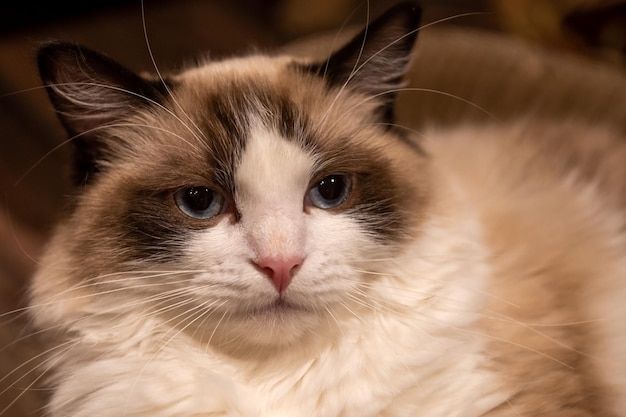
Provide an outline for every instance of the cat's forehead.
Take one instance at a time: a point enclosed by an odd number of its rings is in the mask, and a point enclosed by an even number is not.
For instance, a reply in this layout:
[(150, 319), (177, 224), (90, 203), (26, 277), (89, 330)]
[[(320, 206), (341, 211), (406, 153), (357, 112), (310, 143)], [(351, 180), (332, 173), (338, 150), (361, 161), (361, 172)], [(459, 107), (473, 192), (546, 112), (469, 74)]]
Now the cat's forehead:
[[(360, 118), (362, 121), (372, 117), (368, 101), (351, 93), (349, 89), (334, 89), (321, 77), (306, 69), (308, 64), (289, 56), (274, 56), (257, 55), (208, 63), (181, 73), (176, 79), (179, 85), (177, 93), (180, 98), (180, 105), (190, 112), (200, 112), (198, 118), (209, 117), (219, 118), (225, 121), (229, 116), (231, 123), (240, 121), (243, 125), (248, 118), (262, 119), (267, 123), (276, 125), (281, 129), (292, 126), (299, 121), (295, 119), (298, 115), (301, 119), (305, 116), (313, 122), (327, 122), (328, 127), (338, 114), (346, 122)], [(348, 124), (342, 123), (331, 127), (336, 130), (340, 130)]]
[[(288, 58), (273, 58), (261, 56), (255, 56), (208, 63), (184, 72), (177, 77), (171, 108), (183, 120), (187, 119), (206, 135), (208, 140), (219, 141), (239, 139), (241, 146), (252, 128), (262, 124), (269, 128), (277, 127), (282, 130), (292, 127), (298, 123), (296, 114), (302, 116), (307, 112), (307, 107), (302, 103), (298, 89), (288, 78), (298, 77), (291, 68)], [(285, 136), (291, 136), (290, 132), (284, 131)]]
[[(174, 79), (170, 99), (154, 118), (142, 124), (152, 126), (149, 132), (161, 138), (159, 147), (151, 146), (142, 148), (140, 163), (156, 167), (141, 172), (167, 172), (166, 179), (172, 178), (180, 172), (180, 178), (172, 180), (174, 185), (202, 181), (203, 177), (230, 193), (234, 193), (237, 186), (235, 178), (243, 157), (253, 143), (271, 138), (291, 144), (289, 148), (297, 147), (310, 162), (306, 168), (312, 178), (333, 172), (385, 171), (397, 153), (406, 154), (406, 149), (394, 135), (372, 122), (370, 112), (360, 96), (349, 91), (330, 88), (322, 77), (306, 71), (302, 64), (290, 58), (258, 56), (211, 63), (186, 71)], [(267, 158), (267, 151), (254, 157)]]
[(209, 160), (211, 166), (232, 170), (251, 138), (259, 132), (269, 132), (295, 144), (311, 155), (326, 155), (325, 159), (335, 158), (345, 152), (355, 156), (355, 149), (347, 149), (350, 141), (352, 146), (367, 147), (365, 142), (359, 144), (358, 136), (370, 128), (365, 117), (353, 116), (359, 113), (357, 105), (353, 111), (347, 111), (345, 102), (352, 99), (347, 93), (338, 98), (330, 91), (321, 78), (302, 71), (292, 59), (281, 57), (268, 57), (260, 56), (211, 63), (186, 71), (174, 79), (171, 98), (166, 110), (152, 122), (162, 124), (163, 131), (175, 133), (165, 135), (164, 140), (169, 143), (173, 140), (179, 143), (181, 152), (189, 152), (191, 158)]
[(209, 88), (215, 81), (255, 79), (278, 80), (288, 66), (293, 62), (293, 58), (286, 56), (279, 56), (253, 55), (251, 56), (239, 57), (215, 61), (206, 60), (200, 65), (191, 68), (181, 73), (176, 79), (197, 85), (206, 84)]

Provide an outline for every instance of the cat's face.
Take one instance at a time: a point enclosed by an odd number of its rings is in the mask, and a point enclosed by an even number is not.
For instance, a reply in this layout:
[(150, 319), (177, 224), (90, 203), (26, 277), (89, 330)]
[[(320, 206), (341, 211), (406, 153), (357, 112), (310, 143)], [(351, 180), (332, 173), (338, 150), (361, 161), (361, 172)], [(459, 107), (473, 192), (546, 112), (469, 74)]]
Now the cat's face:
[[(380, 75), (381, 68), (406, 63), (406, 56), (387, 56), (382, 48), (409, 30), (407, 18), (394, 17), (382, 27), (387, 32), (369, 35), (376, 41), (366, 56), (373, 56), (373, 71), (362, 70), (351, 76), (355, 56), (344, 49), (331, 58), (326, 78), (314, 64), (297, 63), (287, 58), (258, 56), (207, 64), (168, 78), (166, 82), (143, 80), (96, 53), (65, 45), (51, 45), (39, 58), (54, 101), (70, 133), (78, 135), (76, 170), (82, 191), (70, 219), (64, 226), (66, 244), (62, 254), (70, 259), (72, 285), (88, 288), (99, 300), (125, 308), (133, 306), (166, 315), (183, 327), (207, 327), (209, 335), (217, 325), (222, 333), (262, 343), (288, 342), (349, 311), (371, 290), (361, 284), (375, 279), (380, 265), (397, 255), (423, 215), (427, 199), (426, 162), (414, 144), (390, 126), (390, 102), (381, 99), (397, 80), (397, 70)], [(68, 64), (80, 56), (85, 65)], [(356, 87), (345, 81), (353, 76)], [(398, 29), (398, 18), (406, 23)], [(405, 44), (400, 53), (409, 53)]]

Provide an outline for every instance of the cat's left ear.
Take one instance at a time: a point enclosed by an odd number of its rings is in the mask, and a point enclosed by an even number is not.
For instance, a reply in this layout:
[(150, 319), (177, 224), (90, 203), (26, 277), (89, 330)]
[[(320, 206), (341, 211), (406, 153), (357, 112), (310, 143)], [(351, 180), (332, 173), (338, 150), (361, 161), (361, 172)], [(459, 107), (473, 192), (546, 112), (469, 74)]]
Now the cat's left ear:
[(108, 57), (98, 52), (77, 44), (62, 42), (52, 42), (41, 46), (37, 56), (40, 75), (43, 83), (62, 123), (71, 137), (71, 142), (74, 146), (74, 181), (78, 184), (86, 184), (115, 159), (112, 145), (114, 141), (102, 129), (123, 122), (128, 115), (147, 107), (159, 105), (166, 93), (165, 82), (147, 80)]
[(80, 45), (64, 42), (50, 42), (39, 49), (37, 57), (41, 79), (60, 118), (71, 135), (83, 135), (114, 121), (128, 114), (130, 109), (146, 107), (155, 104), (163, 94), (159, 83), (150, 82), (107, 56)]
[(325, 61), (311, 65), (308, 69), (324, 78), (330, 84), (341, 88), (346, 87), (364, 93), (379, 105), (379, 115), (385, 123), (393, 120), (393, 103), (398, 89), (402, 87), (404, 77), (410, 61), (412, 49), (416, 39), (421, 19), (421, 8), (413, 1), (397, 4), (364, 28), (361, 32), (340, 49), (334, 53)]

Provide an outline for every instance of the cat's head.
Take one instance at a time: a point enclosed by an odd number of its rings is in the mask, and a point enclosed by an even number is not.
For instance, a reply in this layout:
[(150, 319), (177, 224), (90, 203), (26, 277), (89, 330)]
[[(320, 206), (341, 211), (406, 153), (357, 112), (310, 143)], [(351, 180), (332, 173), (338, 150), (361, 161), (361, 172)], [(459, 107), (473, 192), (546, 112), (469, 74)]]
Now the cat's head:
[[(371, 290), (362, 283), (375, 280), (380, 264), (396, 255), (417, 226), (427, 201), (426, 160), (405, 132), (393, 125), (393, 97), (401, 84), (419, 24), (419, 8), (404, 3), (390, 10), (326, 60), (314, 63), (283, 56), (257, 55), (205, 64), (162, 79), (141, 77), (97, 52), (72, 44), (52, 43), (39, 50), (39, 66), (44, 83), (76, 150), (74, 176), (79, 192), (70, 218), (61, 228), (49, 252), (64, 259), (64, 280), (69, 275), (70, 286), (90, 293), (91, 302), (126, 308), (140, 308), (174, 315), (182, 326), (193, 323), (213, 328), (261, 343), (287, 342), (351, 312), (350, 306)], [(41, 279), (55, 280), (43, 270)]]

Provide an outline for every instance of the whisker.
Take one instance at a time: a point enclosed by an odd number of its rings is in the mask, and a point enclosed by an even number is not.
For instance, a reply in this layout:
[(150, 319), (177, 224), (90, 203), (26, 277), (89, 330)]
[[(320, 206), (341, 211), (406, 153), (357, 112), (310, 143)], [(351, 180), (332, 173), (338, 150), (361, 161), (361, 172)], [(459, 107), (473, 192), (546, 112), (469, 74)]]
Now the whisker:
[[(174, 276), (201, 273), (206, 270), (195, 269), (193, 270), (169, 270), (157, 271), (153, 270), (145, 271), (123, 271), (103, 274), (81, 281), (80, 285), (75, 285), (69, 288), (54, 294), (55, 298), (74, 292), (74, 291), (112, 284), (123, 283), (127, 283), (130, 281), (140, 281), (167, 276)], [(187, 282), (187, 279), (163, 282), (151, 282), (144, 284), (130, 286), (126, 285), (115, 289), (107, 290), (113, 292), (129, 290), (140, 288), (152, 288), (156, 286), (183, 284)], [(29, 310), (68, 301), (67, 299), (61, 299), (57, 301), (52, 301), (36, 304), (23, 308), (15, 310), (11, 313)], [(72, 299), (92, 297), (100, 295), (107, 294), (107, 292), (100, 292), (77, 297)], [(102, 278), (114, 277), (119, 275), (119, 279), (110, 279), (102, 280)], [(133, 275), (131, 278), (124, 275)], [(4, 316), (0, 314), (0, 318)], [(8, 315), (9, 313), (3, 314)]]
[(541, 351), (526, 345), (509, 340), (499, 337), (475, 331), (471, 331), (465, 328), (453, 327), (455, 331), (485, 338), (508, 344), (539, 355), (555, 362), (569, 369), (574, 369), (574, 367), (564, 362), (553, 356)]
[[(489, 292), (451, 282), (423, 276), (420, 276), (415, 278), (417, 279), (442, 284), (446, 286), (452, 286), (474, 293), (487, 296), (487, 297), (495, 299), (518, 309), (521, 308), (519, 305), (509, 300), (504, 299)], [(382, 284), (378, 282), (374, 284), (370, 283), (363, 283), (363, 286), (370, 286), (373, 288), (377, 287), (411, 293), (415, 293), (419, 295), (425, 295), (411, 289), (399, 288)], [(370, 275), (387, 276), (385, 277), (393, 276), (393, 274), (360, 270), (359, 272)]]
[(400, 92), (423, 92), (437, 94), (457, 100), (474, 108), (482, 112), (494, 121), (501, 122), (495, 115), (479, 105), (471, 101), (454, 94), (439, 90), (415, 87), (399, 87), (401, 88), (390, 89), (380, 93), (367, 97), (351, 107), (346, 112), (347, 115), (355, 108), (369, 101), (385, 95)]
[(345, 335), (345, 334), (342, 327), (340, 323), (333, 313), (332, 312), (328, 305), (323, 305), (324, 310), (327, 314), (327, 320), (329, 316), (334, 322), (339, 330), (344, 337)]
[(375, 307), (374, 303), (369, 302), (366, 300), (356, 296), (355, 294), (349, 293), (345, 296), (357, 304), (370, 310), (377, 310), (373, 307)]
[[(140, 4), (141, 8), (142, 28), (147, 49), (154, 69), (159, 79), (172, 101), (183, 114), (187, 120), (196, 131), (194, 134), (190, 128), (187, 129), (202, 143), (207, 143), (205, 134), (204, 133), (183, 108), (173, 94), (171, 90), (165, 81), (156, 62), (148, 35), (146, 18), (144, 0), (140, 0)], [(185, 126), (187, 125), (179, 119)]]
[(404, 34), (381, 48), (360, 65), (359, 66), (353, 75), (354, 75), (359, 71), (373, 59), (375, 58), (386, 50), (407, 37), (412, 35), (415, 33), (432, 26), (456, 19), (466, 17), (479, 15), (494, 14), (491, 12), (468, 12), (451, 16), (437, 20), (421, 26)]
[[(173, 276), (196, 272), (203, 272), (203, 270), (180, 270), (176, 271), (144, 271), (140, 272), (134, 271), (130, 271), (119, 273), (104, 274), (93, 278), (84, 283), (72, 287), (56, 294), (47, 301), (35, 304), (3, 314), (0, 318), (12, 314), (24, 314), (29, 311), (34, 310), (56, 304), (65, 303), (71, 300), (76, 300), (93, 298), (135, 290), (144, 290), (146, 289), (155, 290), (160, 287), (182, 284), (183, 288), (174, 288), (165, 292), (161, 291), (154, 295), (129, 302), (118, 304), (108, 305), (119, 310), (121, 315), (126, 309), (148, 304), (160, 300), (166, 300), (171, 299), (187, 292), (188, 288), (183, 286), (188, 283), (188, 279), (174, 280), (170, 280), (166, 282), (150, 282), (143, 284), (126, 285), (122, 287), (112, 288), (88, 294), (82, 294), (68, 298), (62, 296), (75, 291), (91, 287), (96, 287), (105, 284), (115, 284), (121, 281), (125, 283), (131, 280), (136, 280), (140, 281), (161, 276)], [(143, 274), (142, 276), (124, 277), (114, 280), (98, 281), (95, 280), (104, 277), (118, 275), (132, 274), (136, 275)]]
[[(369, 28), (370, 20), (370, 4), (369, 0), (366, 0), (366, 20), (364, 30), (363, 39), (361, 43), (359, 53), (354, 63), (350, 73), (348, 77), (344, 83), (340, 88), (335, 97), (331, 103), (328, 107), (325, 113), (322, 115), (320, 125), (324, 126), (329, 115), (336, 102), (342, 94), (345, 89), (354, 75), (359, 69), (358, 65), (363, 53), (367, 38)], [(327, 60), (325, 68), (324, 75), (327, 73), (328, 67), (330, 60)]]
[(487, 317), (493, 320), (498, 320), (503, 322), (520, 326), (542, 337), (560, 347), (585, 357), (592, 357), (592, 355), (577, 349), (565, 343), (560, 341), (540, 330), (537, 328), (547, 328), (577, 326), (584, 324), (594, 323), (598, 321), (574, 322), (576, 323), (570, 322), (565, 324), (546, 323), (548, 324), (537, 326), (529, 323), (523, 322), (499, 313), (494, 313), (497, 315), (491, 317), (486, 315), (483, 317)]
[[(218, 302), (214, 301), (209, 303), (202, 303), (162, 323), (163, 325), (170, 323), (183, 316), (186, 316), (185, 320), (196, 315), (191, 321), (180, 328), (174, 325), (164, 334), (159, 347), (145, 363), (142, 368), (138, 373), (132, 386), (130, 387), (127, 399), (127, 404), (132, 402), (132, 395), (143, 374), (149, 365), (154, 362), (157, 357), (163, 352), (163, 349), (188, 328), (207, 313), (212, 314), (211, 307)], [(186, 304), (191, 304), (188, 299), (181, 303), (177, 307)], [(167, 341), (163, 340), (169, 333), (174, 333)], [(196, 314), (198, 310), (200, 314)]]
[[(64, 353), (79, 342), (73, 340), (62, 343), (46, 350), (23, 362), (7, 374), (0, 378), (0, 383), (5, 381), (17, 372), (21, 370), (25, 367), (30, 365), (35, 362), (43, 359), (42, 363), (46, 363), (49, 359), (44, 359), (57, 349)], [(35, 366), (23, 375), (20, 379), (26, 376), (35, 371), (39, 367)], [(0, 391), (0, 395), (2, 395), (9, 389), (14, 385), (12, 384), (6, 388), (2, 391)]]
[[(199, 338), (199, 340), (204, 340), (204, 333), (207, 328), (207, 322), (215, 312), (219, 311), (222, 307), (229, 302), (226, 300), (222, 300), (216, 307), (217, 301), (211, 302), (208, 306), (205, 302), (205, 309), (207, 314), (204, 317), (202, 321), (198, 327), (194, 330), (193, 337), (195, 337), (198, 329), (202, 329), (202, 333)], [(220, 324), (221, 320), (215, 325), (217, 326)], [(207, 347), (208, 349), (208, 344)]]
[[(16, 244), (21, 253), (25, 256), (36, 265), (41, 265), (41, 263), (25, 249), (20, 239), (16, 230), (15, 230), (13, 218), (11, 214), (11, 210), (9, 210), (9, 205), (8, 196), (5, 192), (5, 204), (4, 204), (7, 209), (5, 211), (13, 240)], [(1, 313), (0, 317), (2, 317)]]
[[(30, 338), (38, 336), (45, 333), (50, 329), (40, 329), (31, 332), (27, 334), (23, 334), (25, 329), (22, 329), (19, 337), (4, 345), (0, 347), (0, 354), (5, 351), (12, 347), (16, 346)], [(25, 328), (29, 325), (28, 323), (24, 325)], [(54, 326), (50, 328), (58, 327)]]
[[(348, 16), (344, 20), (342, 24), (339, 28), (332, 42), (330, 47), (328, 49), (328, 53), (325, 55), (330, 57), (335, 49), (335, 47), (340, 36), (343, 31), (356, 12), (361, 6), (357, 5)], [(327, 74), (330, 60), (327, 58), (322, 76), (325, 78)], [(368, 7), (368, 11), (367, 12), (369, 17), (369, 0), (367, 3)]]
[(348, 78), (342, 86), (338, 94), (338, 95), (342, 93), (343, 89), (346, 87), (353, 76), (358, 70), (358, 64), (362, 57), (366, 42), (369, 29), (370, 21), (370, 1), (368, 0), (366, 2), (366, 17), (364, 30), (363, 35), (363, 40), (362, 40), (357, 58), (354, 63)]
[(366, 321), (361, 317), (353, 310), (350, 307), (346, 302), (340, 300), (339, 305), (342, 307), (352, 314), (353, 316), (363, 323)]
[(384, 46), (374, 53), (363, 62), (354, 70), (352, 72), (339, 90), (323, 115), (321, 124), (324, 125), (329, 115), (340, 97), (349, 83), (369, 62), (377, 57), (386, 50), (407, 37), (429, 27), (455, 19), (472, 16), (479, 15), (491, 14), (491, 12), (468, 12), (440, 19), (421, 26), (398, 37)]
[(419, 137), (424, 137), (425, 133), (413, 128), (398, 123), (386, 122), (373, 122), (368, 124), (368, 126), (380, 126), (391, 127), (401, 129), (409, 132)]
[[(193, 307), (165, 320), (162, 324), (166, 325), (170, 324), (174, 322), (179, 323), (178, 319), (194, 311), (202, 309), (205, 306), (201, 304), (193, 306), (194, 303), (189, 299), (184, 299), (173, 304), (170, 300), (165, 299), (164, 302), (165, 302), (166, 306), (155, 311), (154, 310), (154, 315), (163, 314), (171, 311), (175, 311), (184, 306), (192, 305)], [(188, 293), (190, 291), (181, 291), (181, 295)], [(176, 328), (175, 324), (172, 328)]]
[[(595, 320), (589, 321), (582, 321), (559, 323), (540, 323), (534, 328), (535, 324), (524, 322), (491, 310), (481, 311), (475, 311), (469, 308), (465, 310), (469, 314), (474, 314), (484, 319), (500, 321), (522, 327), (546, 339), (555, 345), (574, 353), (584, 356), (591, 357), (588, 353), (582, 351), (562, 342), (540, 330), (540, 328), (544, 328), (568, 326), (577, 326), (583, 324), (587, 324), (596, 322)], [(471, 334), (478, 335), (513, 345), (541, 355), (555, 361), (564, 366), (571, 368), (573, 367), (550, 355), (526, 345), (502, 338), (469, 330), (464, 328), (452, 327), (458, 331), (462, 331)], [(364, 295), (371, 300), (370, 304), (359, 302), (359, 304), (366, 307), (381, 308), (381, 304), (374, 304), (374, 300), (378, 299), (376, 295), (368, 292)], [(463, 302), (453, 299), (443, 298), (436, 294), (429, 296), (440, 301), (452, 302), (454, 306), (463, 307)], [(413, 293), (416, 291), (386, 286), (382, 287), (400, 291)], [(361, 285), (366, 288), (375, 288), (381, 286), (365, 283)], [(349, 297), (356, 302), (360, 301), (353, 294)], [(420, 295), (429, 295), (418, 292), (415, 292)], [(434, 319), (430, 316), (426, 316), (430, 320)], [(393, 312), (392, 308), (387, 310)], [(463, 313), (463, 310), (456, 310)]]
[[(14, 404), (18, 401), (30, 390), (44, 378), (46, 374), (45, 372), (42, 372), (34, 378), (26, 387), (20, 389), (21, 392), (0, 411), (0, 416), (4, 415)], [(31, 370), (24, 374), (0, 393), (0, 397), (9, 390), (13, 388), (22, 380), (28, 376), (39, 367), (33, 367)], [(47, 359), (44, 363), (46, 368), (50, 369), (54, 367), (62, 358), (64, 354), (70, 350), (72, 346), (71, 345), (67, 347), (67, 349), (63, 350), (57, 359), (52, 363), (52, 359)], [(50, 352), (48, 350), (46, 354)]]
[[(217, 331), (217, 330), (227, 315), (229, 315), (229, 311), (225, 310), (222, 316), (217, 323), (214, 328), (207, 342), (207, 347), (210, 346), (214, 336)], [(224, 305), (226, 302), (225, 300), (224, 302), (220, 307)]]
[[(106, 280), (102, 281), (98, 280), (93, 280), (74, 287), (70, 290), (75, 290), (84, 289), (92, 287), (105, 286), (111, 284), (116, 284), (121, 283), (126, 284), (133, 281), (141, 281), (164, 277), (172, 277), (182, 275), (186, 275), (203, 271), (179, 271), (175, 272), (168, 272), (150, 273), (145, 275), (130, 277), (121, 277), (118, 279)], [(122, 288), (130, 289), (141, 288), (150, 288), (153, 286), (169, 285), (185, 283), (189, 280), (187, 279), (174, 280), (176, 281), (169, 280), (166, 282), (157, 282), (153, 281), (143, 284), (135, 284), (131, 286), (126, 285)]]
[(170, 134), (179, 139), (198, 151), (199, 151), (195, 146), (186, 139), (170, 130), (150, 125), (135, 123), (112, 123), (99, 126), (85, 131), (75, 135), (65, 140), (48, 151), (25, 171), (15, 182), (12, 186), (16, 187), (36, 168), (47, 158), (52, 154), (73, 141), (79, 138), (101, 130), (105, 130), (117, 127), (144, 127)]
[(0, 95), (0, 99), (2, 99), (17, 95), (26, 93), (40, 90), (44, 90), (46, 87), (42, 85), (31, 87), (30, 87), (13, 91), (6, 93), (4, 93)]

